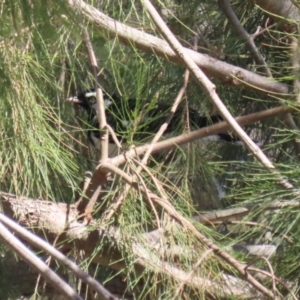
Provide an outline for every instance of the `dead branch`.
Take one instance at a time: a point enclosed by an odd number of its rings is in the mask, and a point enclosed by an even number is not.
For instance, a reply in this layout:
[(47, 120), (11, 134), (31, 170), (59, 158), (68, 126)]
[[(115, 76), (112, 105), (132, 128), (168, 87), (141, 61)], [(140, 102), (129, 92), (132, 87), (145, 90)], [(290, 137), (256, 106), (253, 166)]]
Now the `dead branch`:
[[(152, 154), (173, 149), (178, 146), (186, 144), (208, 136), (223, 132), (230, 130), (230, 126), (225, 122), (221, 122), (216, 124), (187, 133), (159, 142), (154, 145), (152, 150)], [(270, 117), (281, 115), (294, 110), (293, 108), (284, 106), (280, 106), (274, 108), (254, 113), (236, 118), (236, 122), (242, 126), (244, 126), (260, 121), (262, 121)], [(111, 159), (110, 161), (113, 165), (118, 166), (124, 164), (126, 160), (139, 156), (143, 154), (148, 150), (149, 144), (144, 144), (146, 145), (139, 146)], [(96, 168), (98, 169), (102, 166), (100, 165)]]
[[(47, 201), (27, 198), (22, 197), (18, 198), (14, 195), (6, 193), (1, 193), (1, 200), (4, 214), (31, 230), (37, 235), (44, 237), (50, 242), (52, 241), (61, 233), (59, 241), (64, 250), (74, 248), (83, 253), (86, 258), (93, 257), (93, 262), (119, 270), (126, 269), (126, 264), (123, 259), (120, 249), (124, 246), (122, 237), (116, 228), (111, 227), (107, 230), (104, 230), (93, 223), (88, 227), (82, 223), (77, 222), (77, 211), (75, 206), (61, 203), (55, 203)], [(132, 238), (131, 250), (137, 258), (135, 261), (135, 270), (138, 274), (142, 274), (145, 268), (152, 270), (155, 273), (162, 272), (173, 278), (179, 283), (183, 281), (189, 274), (172, 265), (157, 258), (155, 252), (160, 253), (159, 249), (155, 251), (157, 242), (147, 235)], [(213, 295), (236, 296), (240, 299), (253, 297), (246, 282), (233, 277), (229, 279), (228, 275), (224, 275), (222, 284), (214, 282), (210, 280), (194, 275), (186, 284), (196, 289), (204, 289)], [(104, 241), (103, 251), (96, 256), (94, 252), (95, 248)], [(141, 245), (146, 244), (147, 248)], [(135, 242), (139, 239), (140, 243)]]
[[(239, 219), (247, 215), (251, 212), (255, 210), (256, 206), (249, 205), (245, 206), (233, 208), (226, 209), (199, 215), (194, 217), (195, 220), (203, 224), (212, 224), (218, 221), (223, 221), (235, 219)], [(300, 201), (296, 200), (282, 200), (280, 201), (275, 201), (268, 204), (260, 207), (260, 211), (264, 211), (280, 209), (287, 207), (293, 207), (295, 208), (300, 207)]]
[(19, 236), (24, 240), (25, 240), (31, 245), (46, 252), (62, 264), (66, 265), (70, 270), (84, 282), (86, 283), (96, 292), (104, 299), (111, 300), (117, 300), (117, 298), (109, 292), (98, 282), (87, 273), (82, 270), (73, 262), (51, 245), (22, 227), (2, 214), (0, 212), (0, 221), (12, 230)]
[(19, 257), (23, 259), (26, 263), (34, 269), (50, 284), (57, 290), (64, 295), (70, 299), (77, 300), (84, 300), (77, 293), (52, 270), (39, 258), (32, 252), (19, 240), (0, 222), (0, 238), (13, 252), (17, 253)]
[[(174, 52), (167, 42), (150, 34), (145, 33), (141, 31), (125, 25), (109, 17), (90, 5), (81, 0), (68, 0), (66, 2), (75, 13), (82, 16), (92, 24), (103, 34), (111, 39), (118, 38), (120, 42), (131, 47), (133, 46), (137, 49), (155, 54), (161, 57), (178, 64), (184, 65), (182, 61)], [(216, 78), (225, 84), (243, 87), (250, 89), (254, 89), (265, 94), (276, 94), (287, 95), (289, 92), (289, 87), (283, 84), (238, 67), (199, 53), (190, 49), (186, 48), (184, 49), (197, 65), (208, 75)]]
[(97, 115), (100, 128), (99, 127), (101, 134), (101, 160), (106, 160), (108, 157), (108, 130), (106, 127), (107, 124), (106, 119), (105, 110), (105, 106), (103, 98), (103, 93), (101, 88), (99, 88), (98, 77), (99, 69), (96, 57), (90, 39), (88, 31), (86, 28), (83, 28), (83, 37), (88, 53), (93, 73), (95, 83), (95, 87), (97, 103), (97, 111), (98, 111)]
[(242, 278), (246, 278), (249, 283), (255, 288), (259, 291), (268, 296), (273, 295), (270, 291), (261, 284), (252, 276), (245, 271), (245, 266), (239, 262), (230, 255), (224, 251), (198, 231), (193, 224), (181, 215), (173, 206), (168, 199), (163, 199), (159, 197), (150, 191), (149, 190), (145, 191), (144, 188), (134, 181), (132, 177), (126, 173), (116, 167), (112, 166), (112, 165), (108, 163), (106, 164), (102, 164), (102, 167), (112, 171), (117, 175), (121, 177), (125, 182), (133, 187), (142, 193), (145, 197), (145, 199), (150, 196), (152, 201), (159, 207), (160, 207), (166, 212), (187, 230), (191, 232), (201, 243), (205, 244), (208, 248), (212, 249), (215, 255), (219, 257), (230, 265), (237, 270), (239, 274)]
[(244, 41), (246, 46), (250, 52), (257, 65), (258, 69), (261, 69), (267, 77), (272, 77), (272, 74), (265, 61), (263, 57), (257, 48), (254, 42), (254, 37), (248, 34), (238, 19), (231, 6), (228, 0), (218, 0), (218, 4), (222, 11), (233, 28), (240, 38), (240, 39)]

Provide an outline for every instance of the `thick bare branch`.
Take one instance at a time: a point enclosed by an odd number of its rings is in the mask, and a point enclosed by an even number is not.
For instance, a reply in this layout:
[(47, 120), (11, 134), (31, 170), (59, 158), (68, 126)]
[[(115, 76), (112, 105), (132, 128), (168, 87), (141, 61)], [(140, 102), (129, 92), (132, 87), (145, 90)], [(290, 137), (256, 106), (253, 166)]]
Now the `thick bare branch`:
[(223, 117), (238, 136), (245, 144), (248, 149), (261, 164), (270, 172), (275, 176), (279, 184), (286, 188), (290, 189), (294, 186), (286, 180), (275, 168), (274, 166), (259, 147), (255, 144), (247, 134), (235, 120), (216, 92), (216, 87), (189, 56), (188, 54), (170, 30), (149, 0), (140, 0), (144, 4), (153, 21), (156, 25), (161, 33), (168, 42), (173, 51), (183, 60), (186, 66), (194, 76), (198, 82), (202, 87), (204, 91)]
[(0, 222), (0, 238), (13, 252), (17, 253), (19, 257), (23, 259), (26, 263), (34, 269), (50, 284), (57, 290), (70, 299), (77, 300), (83, 300), (79, 295), (52, 270), (39, 258), (33, 253), (20, 241)]
[(74, 262), (69, 259), (55, 248), (37, 236), (33, 234), (5, 216), (0, 213), (0, 221), (12, 230), (19, 236), (24, 240), (26, 240), (30, 245), (42, 250), (46, 252), (59, 262), (67, 266), (77, 276), (84, 282), (88, 284), (94, 291), (101, 295), (102, 299), (115, 300), (119, 298), (117, 298), (109, 292), (98, 282), (87, 273), (80, 269)]
[[(26, 198), (18, 198), (12, 194), (2, 193), (2, 198), (3, 210), (6, 215), (15, 220), (22, 225), (34, 231), (34, 233), (42, 237), (46, 237), (50, 243), (59, 235), (65, 250), (75, 247), (78, 251), (82, 251), (86, 257), (93, 257), (93, 262), (115, 269), (121, 270), (126, 268), (126, 264), (122, 257), (122, 252), (118, 250), (123, 247), (123, 241), (119, 231), (111, 226), (109, 230), (104, 230), (95, 224), (88, 227), (82, 223), (76, 221), (77, 216), (76, 207), (73, 205)], [(189, 275), (171, 264), (158, 259), (155, 253), (161, 253), (157, 249), (156, 241), (144, 234), (139, 237), (134, 237), (131, 247), (133, 253), (136, 257), (135, 264), (135, 269), (138, 274), (142, 274), (146, 268), (151, 270), (155, 273), (162, 272), (180, 283)], [(204, 289), (213, 295), (221, 294), (229, 297), (232, 296), (249, 298), (254, 296), (249, 293), (249, 287), (245, 281), (234, 278), (230, 279), (225, 276), (222, 284), (206, 279), (194, 275), (186, 284), (196, 289)], [(94, 250), (103, 241), (103, 250), (96, 256)], [(137, 239), (142, 243), (136, 243)], [(146, 248), (142, 244), (148, 245)]]
[[(153, 146), (152, 153), (155, 153), (172, 149), (178, 146), (186, 144), (208, 136), (223, 132), (230, 130), (230, 126), (225, 122), (220, 122), (220, 123), (197, 130), (189, 133), (183, 134), (173, 138), (167, 139), (163, 141), (157, 143)], [(270, 117), (281, 115), (294, 110), (290, 107), (280, 106), (278, 107), (254, 113), (236, 118), (237, 123), (244, 126), (260, 121), (262, 121)], [(130, 150), (120, 155), (115, 157), (110, 160), (113, 165), (118, 166), (125, 163), (126, 160), (144, 154), (147, 150), (150, 144), (146, 144)], [(97, 168), (98, 170), (101, 166), (101, 163)]]
[[(66, 3), (78, 14), (85, 17), (90, 22), (95, 25), (95, 29), (97, 29), (109, 38), (118, 38), (120, 42), (126, 45), (133, 46), (138, 49), (155, 54), (170, 61), (183, 65), (183, 61), (177, 56), (167, 42), (161, 39), (149, 34), (125, 25), (109, 17), (90, 5), (81, 0), (67, 0)], [(216, 78), (226, 84), (244, 87), (250, 89), (256, 89), (256, 90), (266, 94), (278, 94), (285, 95), (289, 93), (289, 87), (286, 85), (275, 81), (238, 67), (199, 53), (185, 47), (185, 50), (194, 62), (209, 76)]]

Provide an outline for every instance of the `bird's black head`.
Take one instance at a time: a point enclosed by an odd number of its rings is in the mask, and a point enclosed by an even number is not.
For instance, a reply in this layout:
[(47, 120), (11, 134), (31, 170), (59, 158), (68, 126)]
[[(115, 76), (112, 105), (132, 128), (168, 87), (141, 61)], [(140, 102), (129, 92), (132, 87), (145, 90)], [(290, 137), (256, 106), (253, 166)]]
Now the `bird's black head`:
[[(83, 91), (76, 96), (74, 96), (67, 98), (67, 101), (71, 102), (82, 107), (87, 110), (93, 109), (97, 111), (97, 102), (96, 93), (95, 89), (91, 89)], [(103, 97), (104, 103), (106, 108), (110, 106), (113, 102), (111, 100), (116, 98), (114, 96), (110, 97), (104, 92), (103, 93)]]
[(91, 90), (87, 90), (80, 93), (76, 96), (72, 96), (66, 99), (66, 100), (82, 107), (86, 109), (93, 107), (93, 105), (95, 105), (97, 100), (96, 99), (96, 93), (94, 89), (89, 89)]

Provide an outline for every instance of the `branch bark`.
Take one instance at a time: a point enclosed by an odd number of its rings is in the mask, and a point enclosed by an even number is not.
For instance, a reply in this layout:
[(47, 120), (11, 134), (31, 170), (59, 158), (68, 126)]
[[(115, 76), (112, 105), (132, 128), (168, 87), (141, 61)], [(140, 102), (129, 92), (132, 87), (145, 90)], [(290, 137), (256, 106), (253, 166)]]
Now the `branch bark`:
[[(126, 263), (123, 258), (121, 249), (124, 247), (124, 237), (121, 236), (119, 231), (111, 226), (109, 230), (104, 230), (100, 228), (95, 224), (90, 224), (94, 227), (88, 227), (82, 223), (77, 222), (77, 212), (75, 206), (62, 203), (55, 203), (36, 199), (24, 198), (18, 198), (14, 195), (6, 193), (1, 193), (1, 200), (4, 214), (31, 230), (36, 234), (47, 239), (51, 243), (59, 234), (59, 239), (56, 243), (62, 243), (64, 250), (75, 248), (83, 253), (87, 259), (93, 257), (93, 262), (105, 266), (118, 270), (126, 270)], [(134, 267), (137, 274), (142, 274), (146, 268), (151, 270), (155, 273), (162, 273), (173, 278), (179, 284), (190, 276), (186, 272), (173, 265), (158, 258), (160, 252), (157, 248), (157, 244), (150, 234), (144, 234), (131, 240), (126, 237), (126, 243), (136, 258)], [(249, 290), (250, 287), (247, 282), (228, 275), (219, 276), (222, 283), (202, 278), (194, 274), (186, 284), (195, 289), (205, 290), (210, 294), (215, 296), (219, 295), (223, 295), (224, 297), (253, 298), (253, 294)], [(95, 255), (95, 250), (100, 244), (103, 245), (103, 251)]]
[(220, 7), (229, 22), (238, 35), (239, 35), (240, 39), (244, 41), (254, 60), (258, 66), (257, 67), (262, 70), (267, 77), (272, 77), (272, 75), (270, 69), (268, 68), (266, 63), (263, 57), (257, 48), (254, 42), (254, 38), (250, 35), (248, 33), (244, 28), (240, 22), (232, 9), (232, 8), (228, 0), (218, 0), (219, 7)]
[(296, 6), (294, 1), (290, 0), (279, 1), (275, 0), (255, 0), (256, 4), (262, 8), (264, 10), (270, 13), (271, 18), (275, 20), (279, 24), (280, 28), (289, 32), (293, 32), (298, 29), (297, 28), (297, 22), (300, 20), (299, 7)]
[(83, 300), (83, 298), (78, 295), (73, 288), (72, 288), (65, 282), (52, 270), (39, 258), (32, 252), (19, 240), (0, 222), (0, 238), (13, 252), (17, 253), (19, 257), (23, 259), (26, 263), (34, 269), (50, 284), (57, 290), (64, 295), (70, 299), (75, 300)]
[[(110, 39), (118, 38), (120, 42), (131, 47), (133, 46), (137, 49), (157, 55), (163, 58), (178, 64), (183, 65), (183, 61), (179, 58), (168, 44), (163, 40), (152, 35), (128, 26), (113, 19), (104, 14), (92, 6), (87, 4), (83, 1), (79, 0), (67, 0), (66, 2), (76, 14), (82, 16), (92, 24), (95, 25), (96, 29)], [(199, 53), (188, 48), (184, 48), (187, 53), (191, 58), (206, 74), (219, 80), (225, 84), (243, 87), (250, 89), (254, 89), (265, 94), (287, 95), (289, 92), (289, 87), (286, 85), (238, 67)]]
[(34, 235), (30, 232), (19, 225), (2, 214), (0, 212), (0, 221), (12, 230), (19, 236), (24, 240), (25, 240), (31, 245), (46, 252), (50, 255), (56, 260), (62, 264), (66, 265), (72, 272), (84, 282), (88, 284), (91, 288), (101, 296), (103, 300), (117, 300), (117, 298), (109, 292), (98, 282), (87, 273), (80, 269), (74, 262), (69, 259), (55, 248), (40, 238)]
[[(152, 154), (155, 153), (172, 149), (178, 146), (186, 144), (208, 136), (212, 135), (230, 130), (230, 126), (225, 122), (221, 122), (210, 126), (184, 134), (156, 143), (153, 147)], [(260, 121), (262, 121), (270, 117), (285, 114), (294, 110), (293, 108), (284, 106), (281, 106), (255, 113), (253, 113), (248, 115), (242, 116), (236, 118), (237, 123), (244, 126)], [(146, 145), (139, 146), (109, 160), (113, 165), (118, 166), (124, 164), (128, 158), (129, 159), (142, 155), (148, 150), (149, 144), (144, 144)], [(97, 167), (97, 170), (102, 167), (100, 163)]]

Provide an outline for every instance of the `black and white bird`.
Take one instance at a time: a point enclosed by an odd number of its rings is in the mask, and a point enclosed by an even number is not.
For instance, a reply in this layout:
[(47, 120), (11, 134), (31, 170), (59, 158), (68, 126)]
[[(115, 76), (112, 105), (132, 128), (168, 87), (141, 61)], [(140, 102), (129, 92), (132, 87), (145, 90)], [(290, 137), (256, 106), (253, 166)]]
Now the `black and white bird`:
[[(118, 138), (122, 142), (126, 142), (131, 130), (135, 130), (135, 136), (138, 141), (144, 141), (152, 137), (158, 130), (165, 121), (170, 109), (169, 105), (161, 103), (157, 104), (152, 107), (146, 105), (136, 118), (137, 103), (137, 99), (122, 99), (115, 94), (109, 95), (103, 92), (103, 98), (105, 105), (107, 122), (115, 132)], [(80, 93), (76, 96), (69, 97), (67, 100), (83, 108), (87, 113), (87, 122), (89, 126), (88, 137), (94, 147), (100, 148), (100, 133), (98, 119), (98, 115), (96, 93), (94, 89), (90, 89)], [(196, 109), (189, 108), (187, 113), (190, 129), (199, 129), (219, 122), (223, 120), (220, 115), (213, 115), (209, 117), (203, 116)], [(180, 127), (180, 124), (184, 124), (184, 116), (183, 112), (185, 107), (181, 106), (175, 113), (164, 134), (168, 136), (177, 132)], [(243, 144), (238, 138), (228, 133), (220, 133), (202, 139), (198, 142), (205, 143), (215, 141), (222, 141), (237, 144)], [(136, 119), (139, 119), (138, 126), (135, 126)], [(117, 154), (110, 151), (111, 157)], [(114, 144), (113, 140), (110, 136), (110, 143)]]

